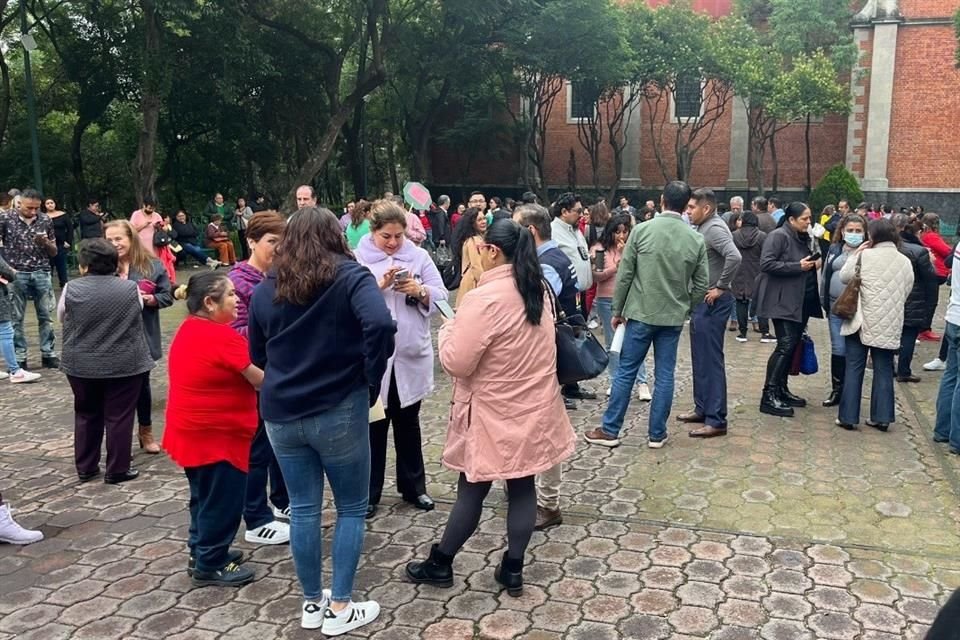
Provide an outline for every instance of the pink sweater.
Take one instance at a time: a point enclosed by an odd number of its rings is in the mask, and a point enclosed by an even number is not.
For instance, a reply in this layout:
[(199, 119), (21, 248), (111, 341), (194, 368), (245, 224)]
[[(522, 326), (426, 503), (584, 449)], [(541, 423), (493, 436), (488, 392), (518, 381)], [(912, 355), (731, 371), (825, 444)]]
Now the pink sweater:
[[(617, 270), (621, 257), (621, 252), (614, 249), (606, 250), (604, 256), (604, 270), (600, 272), (593, 270), (594, 281), (597, 285), (596, 298), (612, 298), (614, 294)], [(595, 252), (599, 249), (604, 249), (600, 243), (596, 243), (591, 249), (591, 258), (595, 258)]]

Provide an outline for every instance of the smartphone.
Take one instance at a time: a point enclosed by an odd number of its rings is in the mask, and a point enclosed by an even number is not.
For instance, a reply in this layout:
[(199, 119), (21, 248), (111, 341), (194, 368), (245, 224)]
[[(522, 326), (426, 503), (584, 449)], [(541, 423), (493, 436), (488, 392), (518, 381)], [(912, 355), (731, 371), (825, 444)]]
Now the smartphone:
[(447, 319), (453, 319), (455, 315), (455, 312), (446, 300), (435, 300), (434, 303), (435, 306), (443, 317)]
[(396, 282), (408, 279), (410, 277), (408, 269), (402, 269), (395, 272), (394, 278), (394, 282)]
[(817, 252), (806, 258), (811, 261), (815, 261), (819, 260), (823, 257), (822, 256), (820, 252)]
[(595, 264), (595, 270), (599, 271), (603, 271), (605, 267), (605, 250), (601, 249), (597, 249), (595, 252), (595, 256), (594, 260)]

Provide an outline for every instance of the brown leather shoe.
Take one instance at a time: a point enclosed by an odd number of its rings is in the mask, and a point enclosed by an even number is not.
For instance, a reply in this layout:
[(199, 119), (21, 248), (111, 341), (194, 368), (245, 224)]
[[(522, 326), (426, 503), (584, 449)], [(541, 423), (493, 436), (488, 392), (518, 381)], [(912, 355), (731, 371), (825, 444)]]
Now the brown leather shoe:
[(727, 434), (727, 430), (728, 429), (705, 425), (701, 427), (690, 431), (689, 436), (693, 438), (710, 438), (724, 436)]
[(539, 531), (561, 524), (562, 524), (562, 515), (559, 509), (553, 510), (547, 509), (538, 505), (535, 525), (534, 530)]
[(159, 454), (161, 450), (160, 445), (154, 440), (151, 426), (139, 426), (138, 435), (138, 440), (140, 448), (147, 454)]
[(676, 417), (677, 421), (684, 423), (703, 423), (705, 418), (694, 410), (692, 410), (687, 413), (681, 414)]

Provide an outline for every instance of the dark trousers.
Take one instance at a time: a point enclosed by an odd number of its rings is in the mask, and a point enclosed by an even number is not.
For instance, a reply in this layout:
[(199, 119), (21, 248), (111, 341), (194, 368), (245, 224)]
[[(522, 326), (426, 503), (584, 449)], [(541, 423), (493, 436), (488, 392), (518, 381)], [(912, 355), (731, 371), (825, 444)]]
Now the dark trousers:
[(947, 358), (948, 348), (948, 343), (945, 334), (943, 338), (942, 338), (939, 350), (938, 357), (942, 362), (946, 362)]
[[(759, 331), (763, 334), (768, 334), (770, 329), (769, 324), (769, 320), (765, 318), (761, 318), (757, 317), (757, 322)], [(756, 317), (756, 310), (755, 301), (750, 299), (749, 312), (750, 317)]]
[(396, 482), (399, 493), (405, 498), (412, 499), (426, 493), (425, 477), (419, 417), (421, 403), (417, 402), (409, 407), (401, 408), (395, 379), (395, 375), (392, 371), (387, 406), (385, 407), (386, 419), (370, 424), (371, 471), (370, 475), (369, 504), (374, 505), (378, 504), (382, 495), (385, 473), (388, 428), (392, 422), (396, 459)]
[(57, 275), (60, 288), (62, 289), (68, 281), (67, 257), (69, 252), (69, 250), (62, 246), (60, 246), (56, 256), (50, 258), (51, 267), (55, 269)]
[(693, 393), (696, 412), (705, 418), (705, 425), (720, 428), (727, 428), (727, 386), (724, 354), (723, 350), (727, 323), (734, 301), (732, 294), (726, 292), (711, 305), (703, 301), (695, 306), (691, 317), (690, 328), (691, 355), (693, 374)]
[(150, 373), (143, 374), (143, 383), (137, 401), (136, 409), (138, 425), (147, 427), (152, 426), (152, 394), (150, 384)]
[(896, 377), (905, 377), (913, 375), (911, 366), (915, 351), (916, 341), (920, 331), (920, 327), (908, 327), (904, 326), (902, 330), (898, 359), (897, 358)]
[(273, 521), (274, 517), (267, 498), (268, 477), (271, 487), (270, 502), (279, 509), (285, 509), (290, 505), (286, 485), (263, 422), (262, 417), (251, 445), (249, 469), (247, 475), (243, 517), (248, 530), (256, 529)]
[(201, 571), (215, 571), (226, 567), (229, 547), (237, 533), (243, 509), (243, 493), (237, 489), (246, 482), (246, 474), (227, 462), (223, 461), (203, 466), (186, 468), (185, 473), (190, 487), (190, 499), (189, 503), (190, 521), (188, 544), (191, 555), (196, 558), (196, 570)]
[(870, 347), (863, 345), (859, 333), (845, 337), (846, 360), (847, 364), (838, 417), (841, 423), (855, 425), (859, 423), (862, 391), (868, 353), (872, 356), (873, 366), (873, 379), (870, 397), (870, 421), (887, 424), (894, 422), (894, 384), (893, 359), (895, 351)]
[(244, 229), (238, 229), (238, 236), (240, 248), (241, 256), (242, 260), (248, 260), (250, 256), (249, 247), (246, 241), (246, 234)]
[(74, 431), (75, 464), (78, 474), (94, 473), (99, 470), (102, 444), (106, 435), (106, 473), (111, 475), (125, 473), (130, 469), (132, 432), (134, 414), (143, 379), (143, 374), (124, 378), (96, 379), (67, 376), (74, 395), (75, 426)]
[(776, 346), (768, 361), (767, 372), (765, 386), (775, 389), (786, 388), (790, 368), (794, 353), (802, 337), (805, 323), (774, 318), (773, 323), (777, 341)]

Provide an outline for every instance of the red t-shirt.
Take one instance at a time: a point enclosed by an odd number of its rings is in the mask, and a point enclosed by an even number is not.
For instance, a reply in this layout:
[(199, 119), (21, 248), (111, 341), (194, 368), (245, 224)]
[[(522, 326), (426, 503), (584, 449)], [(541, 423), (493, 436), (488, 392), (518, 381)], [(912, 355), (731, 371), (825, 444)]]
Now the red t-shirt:
[(171, 345), (168, 364), (169, 386), (163, 447), (174, 461), (182, 467), (194, 467), (225, 461), (244, 472), (248, 471), (250, 448), (258, 423), (256, 391), (241, 374), (251, 363), (247, 340), (228, 325), (190, 315), (178, 330)]

